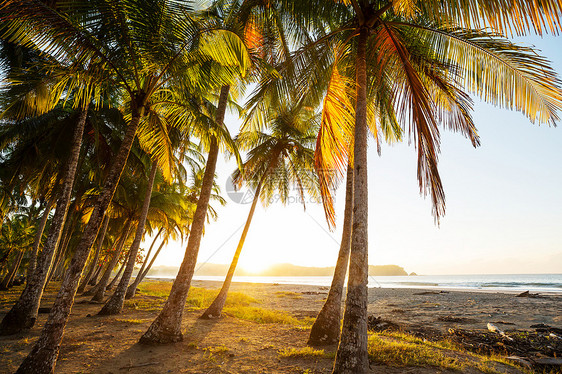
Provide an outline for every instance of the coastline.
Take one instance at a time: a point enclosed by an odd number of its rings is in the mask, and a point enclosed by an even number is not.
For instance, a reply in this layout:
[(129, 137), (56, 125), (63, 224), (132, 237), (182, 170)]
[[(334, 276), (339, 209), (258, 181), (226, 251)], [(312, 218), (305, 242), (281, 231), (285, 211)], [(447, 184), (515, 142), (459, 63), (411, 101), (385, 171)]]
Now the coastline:
[[(280, 374), (309, 372), (330, 373), (336, 346), (330, 346), (316, 356), (281, 357), (282, 351), (309, 352), (306, 346), (311, 321), (318, 315), (330, 287), (305, 285), (252, 283), (232, 283), (230, 293), (252, 300), (245, 310), (256, 310), (288, 317), (292, 322), (259, 322), (226, 312), (223, 319), (206, 321), (197, 319), (214, 296), (205, 297), (201, 304), (187, 304), (183, 318), (184, 342), (174, 345), (158, 347), (145, 347), (137, 344), (139, 336), (148, 328), (165, 301), (172, 283), (171, 279), (148, 279), (141, 283), (139, 294), (133, 299), (127, 301), (125, 310), (119, 315), (104, 318), (96, 315), (102, 306), (98, 303), (91, 304), (89, 297), (78, 296), (70, 318), (68, 332), (63, 341), (57, 373), (116, 373), (125, 370), (132, 372), (155, 373), (178, 372), (178, 368), (189, 373), (247, 373), (264, 372)], [(545, 295), (541, 297), (522, 298), (508, 293), (427, 290), (415, 288), (370, 288), (368, 298), (368, 313), (378, 331), (392, 330), (420, 338), (419, 344), (446, 339), (452, 333), (489, 334), (487, 324), (491, 323), (512, 337), (522, 333), (537, 334), (534, 326), (541, 324), (562, 329), (562, 295)], [(0, 358), (0, 373), (12, 373), (30, 350), (48, 316), (41, 313), (36, 326), (30, 332), (0, 338), (4, 350)], [(413, 368), (403, 364), (375, 363), (372, 372), (399, 373), (408, 372), (426, 374), (451, 372), (438, 367), (425, 366)], [(214, 295), (222, 285), (222, 281), (206, 281), (193, 279), (191, 297), (203, 294)], [(0, 300), (0, 318), (5, 314), (21, 290), (20, 285)], [(42, 307), (49, 307), (54, 300), (58, 285), (52, 284), (42, 302)], [(452, 353), (450, 357), (473, 361), (474, 356), (460, 350)], [(518, 368), (502, 366), (501, 373), (524, 373)], [(560, 357), (562, 348), (559, 344), (554, 347), (555, 357)], [(152, 287), (159, 291), (155, 294), (145, 292)], [(382, 339), (401, 339), (399, 335)], [(411, 340), (403, 342), (411, 347)], [(500, 353), (504, 358), (510, 354)], [(466, 372), (482, 373), (474, 370)]]
[[(562, 288), (546, 287), (526, 287), (522, 286), (510, 287), (495, 287), (491, 286), (475, 287), (464, 287), (452, 285), (441, 285), (436, 283), (422, 282), (409, 282), (410, 278), (418, 278), (422, 279), (423, 275), (419, 276), (409, 277), (392, 276), (378, 277), (370, 276), (369, 289), (381, 288), (384, 289), (407, 289), (462, 292), (471, 292), (494, 293), (517, 294), (527, 291), (533, 294), (562, 296)], [(231, 282), (235, 283), (258, 284), (280, 284), (296, 286), (329, 287), (331, 283), (332, 277), (302, 276), (268, 277), (270, 276), (235, 276)], [(218, 282), (222, 283), (224, 276), (196, 276), (192, 279), (204, 282)], [(173, 281), (174, 277), (152, 276), (148, 276), (147, 279), (166, 281)], [(398, 283), (393, 281), (398, 279), (403, 280), (405, 277), (408, 281)], [(562, 275), (557, 275), (562, 279)]]
[[(487, 330), (487, 323), (500, 323), (506, 331), (517, 329), (531, 332), (531, 326), (537, 324), (553, 325), (562, 328), (562, 293), (542, 293), (535, 297), (517, 297), (520, 291), (506, 292), (498, 292), (490, 290), (458, 290), (427, 288), (369, 288), (368, 314), (391, 321), (407, 329), (415, 329), (422, 326), (444, 332), (451, 328), (464, 328), (474, 330)], [(329, 290), (328, 286), (314, 286), (310, 285), (233, 282), (230, 291), (241, 292), (264, 301), (264, 307), (288, 311), (303, 316), (315, 318), (322, 305)], [(223, 282), (194, 279), (192, 285), (196, 287), (209, 288), (220, 288)], [(172, 281), (169, 279), (160, 279), (160, 281)]]

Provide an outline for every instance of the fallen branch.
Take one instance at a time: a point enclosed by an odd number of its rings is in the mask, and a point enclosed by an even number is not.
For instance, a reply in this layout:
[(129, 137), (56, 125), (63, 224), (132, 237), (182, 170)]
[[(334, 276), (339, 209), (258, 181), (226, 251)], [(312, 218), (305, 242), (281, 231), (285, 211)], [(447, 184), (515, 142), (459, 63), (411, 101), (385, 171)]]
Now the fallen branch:
[(154, 365), (158, 365), (161, 363), (157, 362), (149, 362), (151, 363), (147, 363), (132, 365), (121, 367), (118, 369), (122, 370), (136, 368), (150, 366)]

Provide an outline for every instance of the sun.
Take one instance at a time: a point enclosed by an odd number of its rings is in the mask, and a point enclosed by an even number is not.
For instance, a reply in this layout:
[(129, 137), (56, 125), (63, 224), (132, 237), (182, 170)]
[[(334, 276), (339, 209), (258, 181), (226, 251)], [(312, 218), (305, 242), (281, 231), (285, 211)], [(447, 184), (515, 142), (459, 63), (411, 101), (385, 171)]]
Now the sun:
[(268, 262), (261, 258), (251, 257), (253, 258), (248, 258), (240, 261), (239, 267), (244, 270), (250, 273), (254, 274), (258, 274), (263, 271), (270, 267), (272, 264)]

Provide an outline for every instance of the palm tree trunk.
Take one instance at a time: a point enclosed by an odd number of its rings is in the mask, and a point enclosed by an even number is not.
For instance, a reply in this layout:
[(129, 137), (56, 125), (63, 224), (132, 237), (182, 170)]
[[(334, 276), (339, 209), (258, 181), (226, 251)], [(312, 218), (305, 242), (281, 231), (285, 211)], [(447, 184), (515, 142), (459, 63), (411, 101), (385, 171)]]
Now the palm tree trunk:
[(349, 164), (347, 169), (346, 196), (342, 237), (337, 261), (331, 286), (326, 301), (316, 319), (311, 329), (309, 339), (307, 344), (312, 346), (329, 345), (335, 344), (339, 341), (341, 326), (343, 292), (347, 270), (351, 243), (353, 212), (353, 167)]
[(266, 170), (260, 180), (256, 189), (250, 211), (248, 216), (235, 253), (224, 282), (219, 293), (212, 303), (203, 314), (200, 318), (205, 319), (219, 318), (220, 317), (227, 298), (229, 288), (231, 284), (244, 243), (252, 220), (263, 183), (267, 177), (274, 163), (277, 159), (277, 155), (275, 155), (269, 164)]
[(40, 374), (53, 373), (60, 348), (61, 341), (68, 318), (70, 314), (79, 280), (90, 250), (96, 238), (106, 211), (110, 203), (123, 171), (140, 121), (142, 103), (134, 103), (132, 117), (113, 163), (109, 171), (100, 194), (97, 199), (87, 225), (77, 246), (68, 270), (65, 275), (51, 311), (39, 338), (30, 353), (24, 360), (16, 373), (33, 373)]
[[(183, 337), (181, 331), (181, 324), (187, 296), (195, 268), (201, 239), (203, 233), (209, 200), (211, 195), (219, 149), (217, 139), (213, 136), (211, 140), (210, 148), (202, 183), (200, 195), (198, 200), (184, 257), (168, 298), (161, 312), (153, 322), (145, 334), (141, 337), (140, 342), (147, 344), (157, 344), (181, 341)], [(230, 86), (223, 86), (221, 90), (215, 120), (218, 125), (222, 125), (224, 118), (228, 96)]]
[(151, 170), (144, 198), (143, 204), (139, 221), (133, 242), (129, 251), (129, 258), (123, 275), (114, 293), (98, 314), (101, 315), (109, 315), (121, 313), (124, 303), (125, 297), (134, 268), (138, 251), (145, 229), (145, 225), (150, 205), (153, 187), (157, 171), (157, 165), (156, 161), (153, 161)]
[(129, 299), (133, 297), (136, 293), (136, 289), (141, 280), (144, 271), (149, 261), (150, 256), (157, 239), (160, 235), (163, 230), (162, 226), (152, 241), (149, 249), (141, 267), (138, 272), (132, 284), (128, 287), (126, 292), (125, 299)]
[(0, 290), (6, 290), (10, 288), (16, 273), (18, 269), (24, 254), (24, 250), (20, 250), (20, 252), (15, 256), (11, 266), (0, 284)]
[(44, 230), (51, 210), (54, 203), (54, 199), (50, 198), (48, 201), (46, 206), (42, 217), (37, 228), (34, 240), (32, 251), (28, 265), (27, 274), (27, 282), (29, 282), (35, 270), (37, 259), (39, 249)]
[(77, 293), (83, 293), (84, 289), (88, 284), (93, 275), (99, 260), (99, 256), (101, 251), (107, 230), (109, 222), (109, 217), (107, 214), (104, 218), (104, 222), (102, 228), (101, 234), (99, 234), (97, 239), (98, 241), (98, 245), (93, 259), (89, 268), (89, 271), (83, 279), (77, 290)]
[[(108, 285), (107, 284), (106, 291), (107, 291), (111, 290), (115, 285), (117, 281), (118, 280), (119, 280), (122, 273), (125, 267), (126, 263), (126, 261), (124, 261), (119, 268), (117, 273), (115, 276)], [(129, 257), (131, 253), (127, 253), (127, 257)]]
[(62, 190), (61, 194), (57, 202), (55, 212), (50, 227), (49, 232), (42, 251), (37, 260), (37, 265), (32, 277), (27, 283), (25, 288), (17, 302), (4, 317), (0, 325), (0, 335), (5, 335), (14, 334), (22, 330), (31, 328), (35, 323), (38, 314), (38, 310), (43, 291), (46, 284), (47, 276), (51, 267), (54, 253), (59, 243), (61, 232), (65, 222), (68, 211), (70, 200), (79, 158), (85, 124), (87, 119), (88, 105), (80, 111), (77, 123), (74, 129), (70, 154), (64, 176)]
[(126, 299), (129, 299), (135, 296), (136, 291), (138, 286), (146, 276), (147, 274), (150, 270), (155, 261), (164, 245), (166, 243), (166, 239), (164, 239), (161, 243), (156, 252), (152, 258), (150, 262), (143, 272), (138, 274), (133, 284), (129, 287), (126, 295)]
[(51, 266), (48, 275), (47, 280), (44, 287), (45, 290), (49, 283), (55, 276), (62, 260), (64, 258), (70, 233), (74, 218), (73, 210), (71, 204), (71, 208), (67, 214), (64, 226), (62, 232), (61, 241), (60, 239), (55, 250), (55, 254), (54, 261)]
[(354, 155), (354, 191), (353, 222), (349, 272), (346, 301), (342, 331), (334, 366), (333, 373), (349, 373), (358, 374), (367, 373), (369, 369), (367, 324), (368, 240), (368, 190), (367, 167), (367, 99), (366, 50), (368, 31), (367, 27), (361, 27), (358, 39), (356, 69), (356, 113)]
[(122, 234), (119, 239), (116, 248), (115, 252), (112, 257), (107, 266), (100, 280), (93, 291), (93, 296), (91, 301), (99, 302), (103, 301), (111, 273), (117, 264), (118, 262), (125, 243), (129, 235), (131, 224), (130, 218), (125, 225)]

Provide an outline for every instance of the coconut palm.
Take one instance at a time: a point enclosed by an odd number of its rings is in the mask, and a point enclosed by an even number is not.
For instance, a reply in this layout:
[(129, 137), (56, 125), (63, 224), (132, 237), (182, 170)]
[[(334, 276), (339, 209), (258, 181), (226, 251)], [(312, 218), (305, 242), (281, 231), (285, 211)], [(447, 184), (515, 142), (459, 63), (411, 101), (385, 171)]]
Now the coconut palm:
[(242, 149), (248, 150), (248, 158), (243, 165), (242, 172), (238, 170), (233, 174), (233, 183), (240, 185), (244, 182), (254, 188), (254, 196), (244, 228), (226, 277), (219, 293), (213, 302), (201, 317), (207, 319), (220, 317), (253, 216), (259, 197), (266, 205), (277, 194), (281, 202), (286, 203), (291, 186), (297, 187), (302, 203), (305, 203), (305, 193), (311, 194), (315, 198), (319, 198), (319, 190), (314, 165), (314, 147), (320, 118), (302, 101), (295, 104), (286, 104), (279, 108), (273, 108), (264, 116), (266, 132), (243, 132), (238, 135), (237, 139)]
[(128, 258), (124, 272), (115, 292), (99, 313), (99, 315), (108, 315), (120, 313), (123, 307), (125, 296), (134, 268), (137, 258), (137, 253), (145, 231), (145, 224), (147, 217), (154, 183), (158, 169), (157, 163), (153, 161), (151, 167), (150, 173), (145, 188), (145, 192), (139, 219), (133, 242), (129, 250)]
[[(368, 371), (367, 338), (367, 255), (368, 243), (367, 216), (368, 212), (367, 161), (368, 97), (387, 97), (380, 101), (392, 106), (398, 120), (412, 135), (418, 150), (418, 177), (421, 191), (431, 195), (434, 206), (434, 214), (438, 219), (444, 212), (444, 196), (437, 168), (437, 157), (439, 149), (439, 124), (468, 134), (473, 140), (477, 140), (470, 115), (470, 100), (462, 90), (463, 88), (497, 105), (522, 111), (534, 122), (551, 122), (557, 120), (556, 109), (560, 107), (560, 94), (556, 76), (545, 59), (535, 55), (533, 50), (515, 45), (502, 38), (500, 33), (510, 29), (520, 33), (531, 31), (558, 31), (561, 4), (556, 1), (526, 2), (513, 0), (499, 6), (497, 2), (477, 0), (471, 2), (398, 0), (394, 1), (351, 0), (340, 2), (290, 1), (286, 2), (311, 23), (323, 18), (331, 27), (330, 34), (314, 43), (315, 47), (331, 39), (339, 39), (344, 47), (352, 46), (352, 63), (355, 79), (354, 180), (353, 227), (348, 285), (343, 327), (334, 368), (334, 373), (362, 373)], [(489, 33), (472, 29), (488, 26), (494, 30)]]
[[(122, 1), (118, 3), (104, 1), (74, 2), (58, 12), (36, 1), (5, 1), (0, 8), (0, 14), (7, 29), (9, 40), (29, 46), (36, 46), (58, 61), (68, 61), (71, 55), (75, 61), (85, 64), (95, 61), (98, 67), (111, 73), (105, 75), (107, 82), (123, 91), (130, 117), (120, 148), (114, 159), (82, 237), (75, 250), (73, 259), (62, 283), (61, 288), (41, 336), (19, 370), (23, 372), (50, 372), (55, 364), (59, 346), (81, 273), (84, 266), (124, 167), (140, 121), (151, 102), (153, 94), (163, 87), (173, 77), (184, 77), (182, 89), (206, 89), (229, 83), (230, 76), (213, 67), (218, 65), (209, 62), (213, 60), (231, 67), (229, 72), (244, 64), (235, 53), (223, 53), (221, 47), (230, 52), (238, 41), (231, 34), (221, 33), (219, 39), (211, 40), (217, 32), (200, 33), (191, 18), (185, 16), (190, 10), (188, 4), (169, 1)], [(210, 70), (194, 68), (206, 63)], [(203, 81), (200, 75), (210, 72)]]
[[(195, 269), (199, 247), (204, 227), (204, 223), (214, 175), (219, 147), (219, 138), (213, 135), (209, 140), (209, 153), (202, 186), (192, 224), (184, 258), (174, 282), (169, 296), (161, 312), (140, 340), (141, 343), (152, 344), (175, 342), (182, 340), (181, 325), (185, 303)], [(268, 65), (266, 61), (258, 55), (264, 50), (262, 36), (267, 35), (259, 28), (272, 18), (267, 16), (272, 9), (269, 1), (232, 0), (234, 1), (218, 1), (202, 13), (208, 19), (210, 24), (238, 35), (240, 39), (244, 41), (244, 53), (252, 53), (253, 67)], [(223, 122), (231, 85), (223, 85), (220, 90), (215, 113), (215, 123), (219, 129), (224, 126)]]

